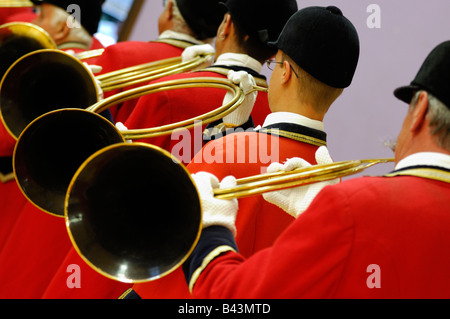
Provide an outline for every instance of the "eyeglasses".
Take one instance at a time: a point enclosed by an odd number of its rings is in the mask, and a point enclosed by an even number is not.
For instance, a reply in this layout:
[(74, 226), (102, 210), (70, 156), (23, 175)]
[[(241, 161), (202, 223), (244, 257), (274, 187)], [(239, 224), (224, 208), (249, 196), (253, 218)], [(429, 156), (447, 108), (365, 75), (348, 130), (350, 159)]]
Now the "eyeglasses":
[[(275, 64), (279, 64), (283, 65), (284, 63), (285, 62), (280, 62), (273, 60), (267, 60), (266, 62), (267, 66), (269, 69), (269, 70), (273, 71), (275, 67)], [(292, 70), (296, 76), (298, 79), (299, 77), (297, 73), (290, 63), (288, 64), (290, 65)]]

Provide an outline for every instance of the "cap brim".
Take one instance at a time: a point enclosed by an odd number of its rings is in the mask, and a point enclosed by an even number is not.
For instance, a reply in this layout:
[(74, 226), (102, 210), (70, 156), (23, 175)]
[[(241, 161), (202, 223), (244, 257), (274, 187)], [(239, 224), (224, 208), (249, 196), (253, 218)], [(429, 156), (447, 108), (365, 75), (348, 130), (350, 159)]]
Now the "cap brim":
[(420, 88), (419, 86), (409, 85), (410, 86), (406, 86), (398, 88), (394, 91), (394, 96), (406, 103), (409, 104), (410, 104), (411, 101), (415, 92), (416, 92), (421, 89)]
[(223, 7), (224, 10), (226, 10), (225, 13), (228, 11), (229, 11), (229, 7), (227, 6), (226, 2), (219, 2), (218, 4), (222, 7)]
[(278, 41), (269, 41), (268, 43), (267, 41), (267, 46), (274, 48), (278, 48)]

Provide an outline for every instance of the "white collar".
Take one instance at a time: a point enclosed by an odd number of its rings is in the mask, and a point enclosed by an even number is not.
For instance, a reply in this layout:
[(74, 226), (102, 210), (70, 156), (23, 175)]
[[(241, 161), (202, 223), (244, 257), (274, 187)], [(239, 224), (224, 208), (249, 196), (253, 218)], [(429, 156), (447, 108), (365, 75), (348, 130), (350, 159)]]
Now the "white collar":
[(403, 169), (408, 167), (417, 166), (437, 166), (445, 168), (450, 170), (450, 156), (442, 153), (430, 152), (420, 152), (422, 153), (417, 153), (410, 155), (398, 162), (395, 168), (395, 170)]
[(258, 73), (261, 73), (262, 69), (262, 65), (260, 62), (253, 58), (245, 54), (231, 53), (224, 53), (219, 56), (214, 64), (216, 65), (235, 66), (247, 67)]
[(276, 112), (274, 113), (270, 113), (266, 118), (263, 127), (267, 127), (267, 126), (279, 123), (289, 123), (301, 125), (321, 131), (324, 131), (324, 123), (320, 121), (314, 120), (311, 119), (296, 113), (286, 112)]
[(169, 39), (167, 38), (173, 39), (182, 40), (190, 42), (196, 44), (203, 44), (205, 43), (187, 34), (174, 31), (170, 30), (166, 30), (159, 35), (159, 39)]

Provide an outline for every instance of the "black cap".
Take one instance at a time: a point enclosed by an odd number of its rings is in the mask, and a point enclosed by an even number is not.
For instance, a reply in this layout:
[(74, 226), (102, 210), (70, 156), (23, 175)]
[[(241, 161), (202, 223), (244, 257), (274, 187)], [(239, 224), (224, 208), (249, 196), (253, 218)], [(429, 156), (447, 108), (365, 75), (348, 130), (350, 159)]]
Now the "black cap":
[(425, 90), (437, 98), (449, 108), (450, 108), (450, 41), (447, 41), (440, 44), (432, 50), (425, 60), (414, 79), (409, 86), (400, 87), (394, 91), (394, 95), (399, 99), (409, 104), (410, 103), (415, 92), (419, 90)]
[(345, 88), (350, 86), (358, 64), (360, 49), (358, 34), (353, 24), (345, 17), (340, 9), (334, 6), (326, 7), (322, 7), (315, 6), (305, 8), (299, 11), (290, 18), (277, 41), (271, 44), (288, 55), (294, 62), (307, 72), (320, 81), (332, 87), (339, 88)]
[(196, 33), (197, 37), (201, 40), (214, 37), (216, 36), (218, 27), (219, 27), (223, 19), (226, 10), (219, 4), (220, 0), (175, 0), (181, 14), (191, 29)]
[(224, 5), (230, 13), (232, 17), (242, 28), (249, 36), (257, 39), (266, 45), (270, 41), (275, 41), (280, 34), (289, 18), (298, 10), (297, 1), (295, 0), (280, 0), (276, 1), (270, 0), (228, 0)]
[(43, 3), (47, 3), (61, 8), (66, 11), (68, 10), (69, 6), (74, 4), (80, 6), (81, 14), (80, 12), (81, 17), (80, 22), (83, 27), (93, 36), (97, 31), (102, 14), (102, 6), (105, 0), (31, 0), (34, 4), (39, 5)]

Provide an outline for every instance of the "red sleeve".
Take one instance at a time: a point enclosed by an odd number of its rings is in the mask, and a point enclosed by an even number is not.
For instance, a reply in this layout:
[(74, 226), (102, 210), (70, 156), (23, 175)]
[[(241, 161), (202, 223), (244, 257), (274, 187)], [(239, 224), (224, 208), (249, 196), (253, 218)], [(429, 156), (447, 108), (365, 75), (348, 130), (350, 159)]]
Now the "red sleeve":
[(352, 246), (353, 232), (353, 221), (349, 213), (344, 199), (340, 196), (333, 196), (333, 190), (329, 188), (322, 192), (316, 199), (314, 209), (309, 210), (303, 214), (284, 232), (273, 246), (254, 255), (246, 260), (240, 254), (229, 252), (213, 260), (200, 275), (194, 286), (193, 293), (195, 298), (269, 298), (325, 298), (332, 295), (346, 264)]

